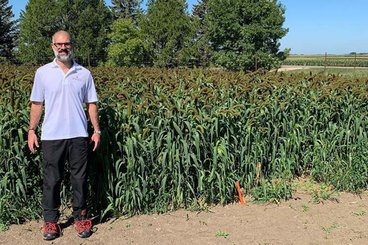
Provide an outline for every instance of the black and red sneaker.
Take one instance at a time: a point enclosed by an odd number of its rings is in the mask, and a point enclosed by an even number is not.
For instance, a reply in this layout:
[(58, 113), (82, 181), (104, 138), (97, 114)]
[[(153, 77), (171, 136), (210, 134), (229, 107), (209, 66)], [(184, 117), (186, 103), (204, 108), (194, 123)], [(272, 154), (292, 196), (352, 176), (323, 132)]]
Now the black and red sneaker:
[(77, 230), (78, 236), (82, 238), (86, 238), (90, 236), (92, 232), (91, 230), (92, 228), (92, 221), (88, 219), (84, 219), (78, 220), (77, 218), (74, 223), (75, 229)]
[(59, 225), (57, 223), (49, 222), (45, 222), (43, 226), (43, 239), (46, 240), (53, 240), (59, 237), (60, 237), (61, 233), (61, 229)]

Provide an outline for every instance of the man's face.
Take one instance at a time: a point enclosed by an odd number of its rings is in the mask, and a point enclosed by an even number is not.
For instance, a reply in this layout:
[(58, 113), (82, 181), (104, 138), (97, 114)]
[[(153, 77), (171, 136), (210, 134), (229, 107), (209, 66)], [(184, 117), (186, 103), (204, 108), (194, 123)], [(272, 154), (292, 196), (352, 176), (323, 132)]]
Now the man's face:
[(72, 53), (73, 45), (70, 40), (70, 35), (69, 37), (68, 33), (61, 32), (54, 35), (53, 42), (51, 46), (57, 59), (62, 62), (67, 62), (72, 60)]

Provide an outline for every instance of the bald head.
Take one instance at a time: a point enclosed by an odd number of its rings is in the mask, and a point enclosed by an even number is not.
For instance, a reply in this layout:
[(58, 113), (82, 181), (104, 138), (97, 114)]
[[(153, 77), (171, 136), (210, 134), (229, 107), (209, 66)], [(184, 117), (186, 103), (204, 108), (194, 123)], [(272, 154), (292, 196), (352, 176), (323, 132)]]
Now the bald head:
[(68, 39), (69, 41), (70, 42), (71, 42), (71, 38), (70, 34), (66, 31), (62, 30), (58, 31), (52, 36), (52, 43), (54, 43), (56, 39)]

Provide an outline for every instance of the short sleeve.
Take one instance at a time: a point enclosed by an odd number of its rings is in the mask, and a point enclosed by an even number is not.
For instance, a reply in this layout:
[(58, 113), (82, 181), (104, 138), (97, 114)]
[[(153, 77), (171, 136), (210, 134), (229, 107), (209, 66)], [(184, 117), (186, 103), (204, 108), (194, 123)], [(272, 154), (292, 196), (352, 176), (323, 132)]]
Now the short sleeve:
[(35, 76), (32, 90), (31, 94), (30, 101), (37, 102), (44, 102), (44, 90), (42, 84), (42, 78), (41, 74), (39, 70), (37, 70)]
[(91, 74), (89, 74), (87, 82), (87, 86), (86, 93), (84, 97), (84, 102), (87, 103), (97, 102), (98, 100), (98, 99), (94, 82), (93, 78)]

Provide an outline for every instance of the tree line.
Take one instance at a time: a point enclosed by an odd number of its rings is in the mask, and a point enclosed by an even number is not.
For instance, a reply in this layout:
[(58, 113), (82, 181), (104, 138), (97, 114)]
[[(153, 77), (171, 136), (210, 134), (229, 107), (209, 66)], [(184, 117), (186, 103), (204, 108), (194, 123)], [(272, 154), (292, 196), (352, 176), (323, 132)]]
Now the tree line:
[(80, 64), (91, 66), (164, 67), (220, 67), (232, 70), (256, 70), (260, 68), (267, 69), (278, 66), (288, 55), (289, 49), (281, 51), (279, 40), (287, 34), (288, 29), (283, 28), (285, 7), (276, 0), (199, 0), (190, 14), (185, 0), (148, 0), (144, 9), (142, 0), (113, 0), (109, 8), (103, 0), (29, 0), (24, 11), (22, 11), (18, 20), (13, 20), (12, 9), (7, 0), (0, 0), (0, 62), (41, 65), (48, 62), (54, 57), (49, 48), (52, 34), (56, 31), (62, 29), (70, 32), (76, 45), (74, 56)]

